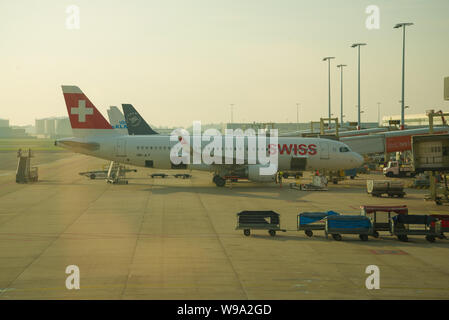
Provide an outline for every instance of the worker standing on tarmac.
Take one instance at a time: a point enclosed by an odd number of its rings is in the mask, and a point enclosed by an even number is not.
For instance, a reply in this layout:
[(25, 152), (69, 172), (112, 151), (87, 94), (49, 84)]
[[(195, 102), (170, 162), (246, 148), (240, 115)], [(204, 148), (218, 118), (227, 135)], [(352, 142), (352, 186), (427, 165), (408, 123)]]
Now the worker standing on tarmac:
[(280, 185), (280, 188), (282, 188), (282, 176), (283, 174), (280, 170), (278, 173), (278, 181)]

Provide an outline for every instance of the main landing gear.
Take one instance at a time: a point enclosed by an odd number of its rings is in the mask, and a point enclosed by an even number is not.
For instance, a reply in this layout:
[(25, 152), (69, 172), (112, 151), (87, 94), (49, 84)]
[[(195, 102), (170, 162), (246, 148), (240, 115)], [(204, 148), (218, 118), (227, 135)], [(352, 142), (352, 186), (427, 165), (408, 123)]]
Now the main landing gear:
[(216, 185), (216, 186), (220, 187), (224, 187), (226, 183), (226, 180), (218, 175), (214, 175), (213, 177), (213, 181)]

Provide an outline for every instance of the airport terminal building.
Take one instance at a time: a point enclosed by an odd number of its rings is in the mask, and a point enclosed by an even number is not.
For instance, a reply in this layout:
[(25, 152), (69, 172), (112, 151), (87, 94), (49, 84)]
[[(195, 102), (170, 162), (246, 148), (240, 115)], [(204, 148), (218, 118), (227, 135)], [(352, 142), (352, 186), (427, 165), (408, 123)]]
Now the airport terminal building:
[[(421, 127), (428, 126), (429, 124), (429, 117), (424, 113), (420, 113), (422, 114), (413, 114), (405, 115), (404, 118), (405, 126), (412, 127)], [(382, 126), (388, 127), (389, 125), (389, 121), (392, 120), (399, 120), (401, 119), (401, 115), (389, 115), (391, 116), (386, 116), (382, 117)], [(439, 126), (439, 125), (443, 125), (443, 118), (441, 117), (435, 117), (434, 120), (434, 125)]]

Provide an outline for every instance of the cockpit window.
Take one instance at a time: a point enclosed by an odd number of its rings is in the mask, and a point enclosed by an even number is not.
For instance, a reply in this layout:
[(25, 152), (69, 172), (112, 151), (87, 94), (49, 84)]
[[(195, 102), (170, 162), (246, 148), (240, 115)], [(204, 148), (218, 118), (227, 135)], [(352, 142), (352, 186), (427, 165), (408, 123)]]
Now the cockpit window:
[(340, 150), (339, 148), (340, 152), (350, 152), (349, 148), (348, 148), (344, 146), (342, 146), (341, 148), (340, 146)]

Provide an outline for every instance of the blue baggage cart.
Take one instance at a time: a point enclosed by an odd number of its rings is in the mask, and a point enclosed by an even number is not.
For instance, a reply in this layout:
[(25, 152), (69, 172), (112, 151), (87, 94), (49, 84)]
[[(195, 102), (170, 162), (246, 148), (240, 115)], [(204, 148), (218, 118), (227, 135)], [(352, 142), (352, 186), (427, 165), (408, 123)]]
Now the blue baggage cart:
[(362, 241), (368, 241), (368, 235), (372, 233), (372, 227), (371, 220), (367, 217), (363, 216), (345, 215), (331, 215), (326, 218), (325, 223), (325, 230), (326, 238), (330, 233), (334, 240), (340, 241), (342, 239), (341, 234), (358, 234)]
[(305, 212), (298, 214), (297, 219), (297, 230), (299, 231), (303, 230), (308, 237), (313, 237), (313, 230), (325, 230), (325, 224), (324, 219), (331, 215), (340, 215), (336, 212), (332, 211), (325, 212)]

